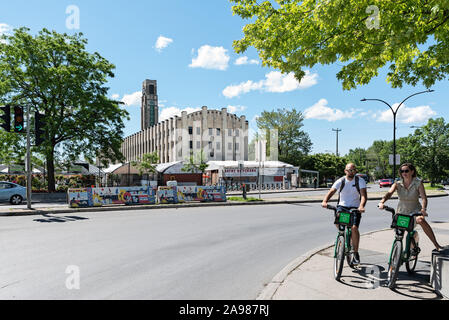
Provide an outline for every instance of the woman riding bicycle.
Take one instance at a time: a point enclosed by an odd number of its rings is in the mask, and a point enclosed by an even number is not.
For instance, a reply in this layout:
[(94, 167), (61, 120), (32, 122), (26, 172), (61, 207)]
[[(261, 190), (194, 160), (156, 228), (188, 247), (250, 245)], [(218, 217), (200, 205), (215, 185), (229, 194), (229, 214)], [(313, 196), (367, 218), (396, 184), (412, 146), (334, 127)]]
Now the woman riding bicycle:
[[(407, 214), (418, 211), (422, 212), (423, 216), (416, 217), (416, 222), (421, 226), (423, 230), (432, 242), (437, 250), (443, 249), (443, 247), (439, 245), (432, 229), (425, 219), (428, 215), (426, 211), (427, 207), (427, 198), (423, 183), (417, 176), (416, 168), (410, 163), (405, 163), (399, 167), (399, 175), (401, 180), (395, 182), (390, 189), (381, 200), (378, 206), (382, 211), (384, 208), (384, 204), (397, 190), (399, 201), (396, 213), (401, 214)], [(419, 200), (420, 195), (422, 200), (422, 206)]]

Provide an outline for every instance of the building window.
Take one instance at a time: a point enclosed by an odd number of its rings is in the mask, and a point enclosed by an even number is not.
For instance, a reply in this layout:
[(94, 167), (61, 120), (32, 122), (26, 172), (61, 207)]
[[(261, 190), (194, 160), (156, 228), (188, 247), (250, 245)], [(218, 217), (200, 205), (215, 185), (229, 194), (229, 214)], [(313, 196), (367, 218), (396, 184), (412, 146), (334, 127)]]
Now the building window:
[(216, 145), (217, 150), (221, 149), (220, 148), (220, 142), (217, 142)]
[(221, 129), (219, 128), (217, 128), (217, 136), (220, 136), (220, 133)]
[(213, 134), (213, 128), (209, 128), (209, 135), (212, 136)]
[(236, 130), (236, 137), (239, 137), (239, 131), (241, 130), (237, 129)]
[(189, 141), (191, 142), (189, 143), (190, 149), (193, 149), (193, 141)]
[(189, 135), (192, 135), (193, 133), (193, 127), (189, 126), (188, 128), (189, 132)]
[(228, 150), (232, 150), (232, 143), (228, 143)]
[(231, 137), (232, 135), (232, 129), (228, 129), (228, 136)]
[(201, 142), (199, 141), (198, 140), (196, 144), (197, 146), (196, 145), (197, 149), (201, 149)]
[(210, 140), (208, 143), (208, 148), (211, 149), (212, 149), (212, 143)]
[(196, 130), (197, 135), (201, 135), (201, 128), (199, 127), (197, 127)]

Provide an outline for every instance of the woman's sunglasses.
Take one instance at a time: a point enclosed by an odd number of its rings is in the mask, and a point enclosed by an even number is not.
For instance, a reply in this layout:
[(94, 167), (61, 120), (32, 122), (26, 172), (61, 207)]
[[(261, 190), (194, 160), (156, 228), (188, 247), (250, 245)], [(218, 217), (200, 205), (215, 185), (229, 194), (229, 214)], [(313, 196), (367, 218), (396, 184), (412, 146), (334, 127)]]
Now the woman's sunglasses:
[(400, 170), (401, 173), (408, 173), (411, 171), (408, 169), (404, 170)]

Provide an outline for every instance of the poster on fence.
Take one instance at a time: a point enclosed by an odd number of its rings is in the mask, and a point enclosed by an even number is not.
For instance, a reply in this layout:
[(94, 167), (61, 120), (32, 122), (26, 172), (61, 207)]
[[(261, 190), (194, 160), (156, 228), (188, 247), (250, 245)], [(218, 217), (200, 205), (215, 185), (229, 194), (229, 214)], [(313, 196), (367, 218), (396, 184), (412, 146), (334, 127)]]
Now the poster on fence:
[(158, 200), (160, 204), (174, 203), (178, 203), (177, 191), (177, 187), (159, 187), (157, 193)]
[(140, 187), (114, 187), (96, 188), (92, 188), (93, 200), (93, 206), (99, 206), (115, 204), (155, 204), (156, 200), (152, 189), (145, 186)]
[(206, 202), (213, 202), (211, 201), (220, 202), (225, 202), (226, 200), (225, 187), (205, 186), (178, 186), (177, 191), (178, 201), (181, 202), (197, 201)]
[(68, 196), (69, 206), (73, 208), (81, 208), (88, 207), (92, 206), (93, 202), (92, 199), (92, 195), (89, 189), (91, 188), (79, 188), (77, 189), (69, 189), (68, 192)]
[(206, 187), (202, 187), (207, 195), (207, 201), (221, 202), (225, 202), (227, 201), (225, 187), (223, 186), (204, 186)]

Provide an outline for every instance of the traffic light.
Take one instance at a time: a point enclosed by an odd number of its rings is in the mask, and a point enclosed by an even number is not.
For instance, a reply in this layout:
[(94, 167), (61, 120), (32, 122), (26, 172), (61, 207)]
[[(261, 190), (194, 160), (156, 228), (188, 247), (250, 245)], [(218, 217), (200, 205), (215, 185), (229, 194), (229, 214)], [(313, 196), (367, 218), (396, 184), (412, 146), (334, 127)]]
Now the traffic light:
[(46, 116), (37, 112), (35, 112), (35, 145), (38, 146), (42, 144), (45, 140), (45, 131), (44, 129)]
[(25, 132), (24, 131), (24, 127), (23, 108), (20, 106), (14, 106), (14, 132), (19, 133)]
[(10, 109), (10, 105), (5, 105), (7, 106), (0, 107), (1, 112), (2, 110), (2, 116), (1, 114), (0, 118), (2, 121), (1, 125), (0, 126), (6, 130), (4, 131), (10, 132), (11, 126), (10, 127), (11, 118)]

